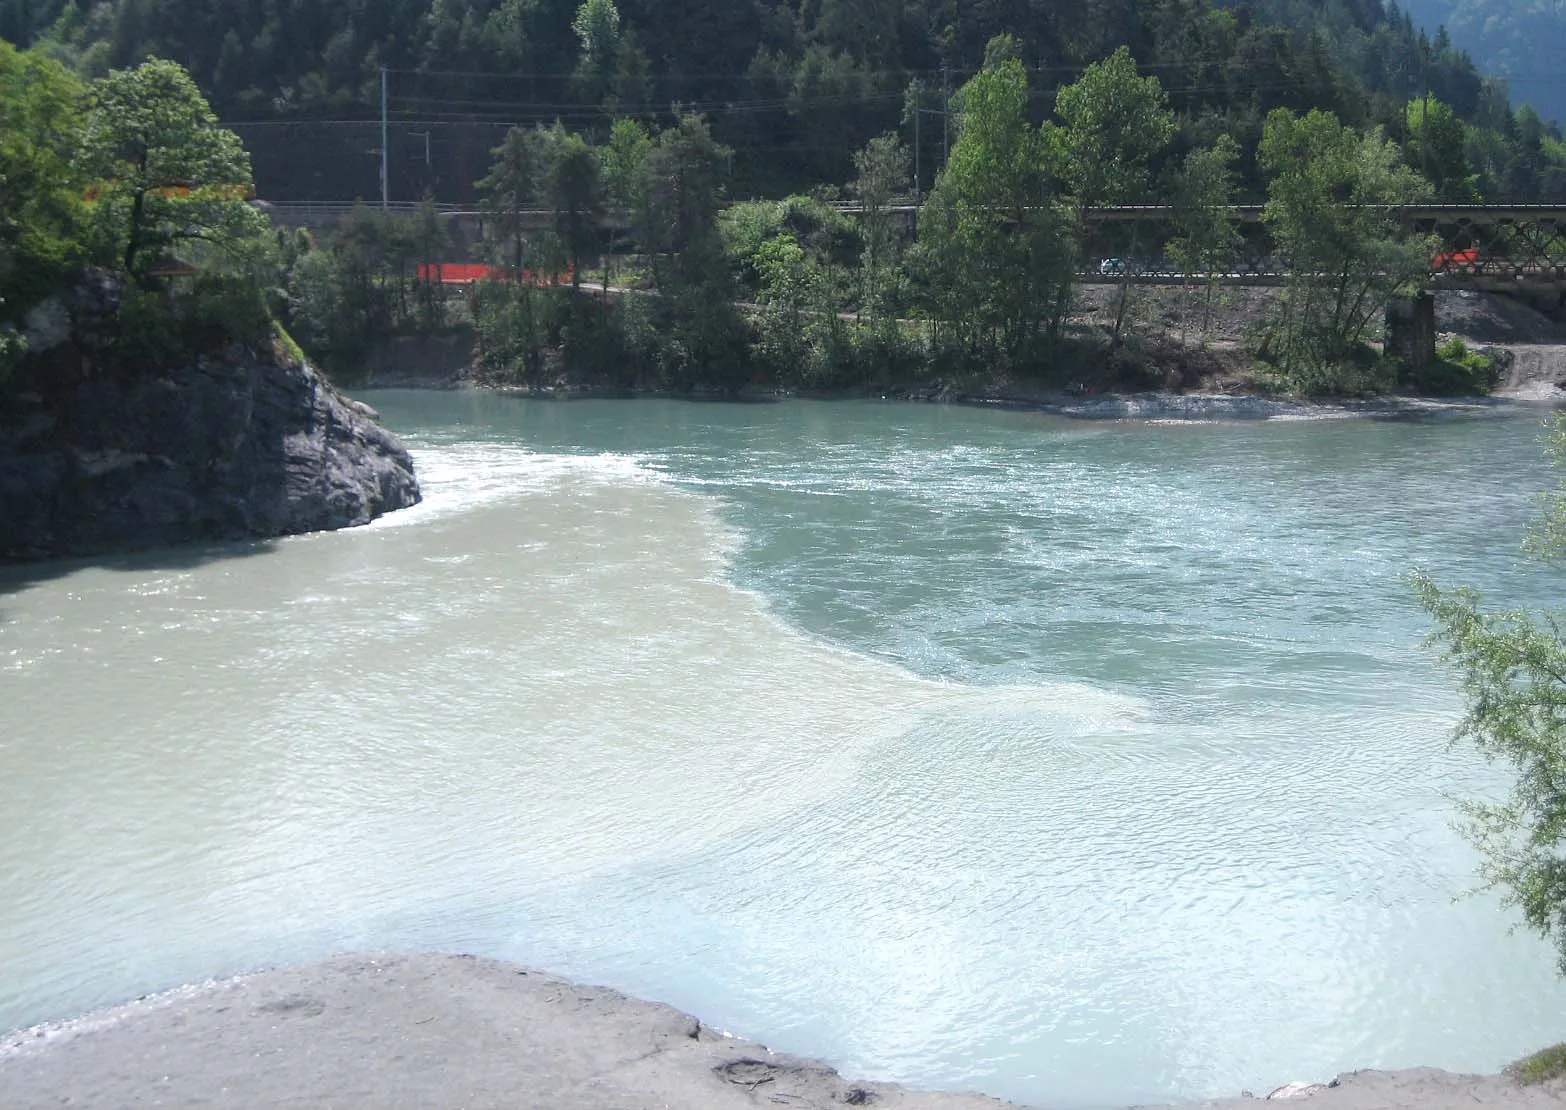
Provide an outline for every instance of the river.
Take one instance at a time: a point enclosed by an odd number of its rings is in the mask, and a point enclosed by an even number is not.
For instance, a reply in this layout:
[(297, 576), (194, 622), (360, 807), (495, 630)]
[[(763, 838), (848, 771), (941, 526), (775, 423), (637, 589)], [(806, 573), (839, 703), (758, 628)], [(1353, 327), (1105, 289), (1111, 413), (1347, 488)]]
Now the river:
[(1566, 1034), (1551, 955), (1489, 897), (1456, 898), (1472, 884), (1473, 856), (1451, 829), (1448, 794), (1495, 790), (1504, 780), (1446, 739), (1459, 703), (1428, 651), (1402, 575), (1416, 565), (1510, 603), (1550, 603), (1559, 580), (1515, 558), (1525, 524), (1549, 478), (1534, 417), (1239, 424), (1075, 423), (1034, 414), (876, 403), (532, 402), (485, 394), (386, 392), (367, 397), (414, 449), (427, 501), (365, 529), (239, 547), (0, 571), (0, 1029), (62, 1016), (206, 976), (346, 950), (440, 948), (512, 958), (666, 1001), (779, 1049), (821, 1056), (848, 1072), (1074, 1108), (1219, 1095), (1371, 1065), (1486, 1070)]

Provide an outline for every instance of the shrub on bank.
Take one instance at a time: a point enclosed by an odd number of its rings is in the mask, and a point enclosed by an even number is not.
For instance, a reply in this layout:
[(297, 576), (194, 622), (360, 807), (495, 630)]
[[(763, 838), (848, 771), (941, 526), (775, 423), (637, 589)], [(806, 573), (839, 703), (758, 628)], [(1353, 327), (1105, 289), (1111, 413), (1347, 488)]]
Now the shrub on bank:
[(1523, 1085), (1534, 1085), (1566, 1075), (1566, 1043), (1551, 1046), (1517, 1060), (1504, 1070)]
[(1405, 384), (1419, 393), (1443, 396), (1467, 396), (1487, 394), (1498, 383), (1499, 373), (1494, 359), (1477, 351), (1470, 350), (1461, 338), (1455, 337), (1437, 348), (1435, 361), (1422, 372), (1408, 376)]

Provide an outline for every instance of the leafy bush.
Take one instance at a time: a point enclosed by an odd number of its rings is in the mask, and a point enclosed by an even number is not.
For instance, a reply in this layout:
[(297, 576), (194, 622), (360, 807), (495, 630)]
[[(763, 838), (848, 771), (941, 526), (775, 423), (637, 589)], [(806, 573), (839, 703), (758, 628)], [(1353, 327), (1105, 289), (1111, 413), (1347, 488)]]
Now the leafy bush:
[(188, 289), (174, 298), (174, 307), (187, 345), (195, 350), (208, 350), (230, 342), (257, 343), (271, 331), (272, 320), (262, 287), (243, 277), (207, 273), (196, 276)]
[(732, 205), (720, 214), (719, 225), (725, 252), (741, 283), (753, 291), (760, 287), (761, 276), (757, 266), (758, 255), (763, 245), (778, 236), (783, 228), (783, 205), (773, 201), (750, 201)]
[(490, 373), (536, 385), (542, 383), (547, 355), (552, 345), (558, 341), (563, 297), (571, 296), (570, 290), (546, 289), (501, 282), (484, 282), (474, 287), (473, 300), (474, 321), (478, 336), (478, 358), (481, 366)]
[(1433, 395), (1462, 396), (1488, 393), (1498, 381), (1498, 370), (1493, 359), (1476, 351), (1470, 350), (1461, 338), (1455, 337), (1437, 348), (1435, 361), (1422, 372), (1409, 375), (1406, 384), (1419, 392)]
[(178, 322), (169, 310), (165, 294), (160, 291), (126, 287), (122, 292), (117, 316), (113, 352), (121, 369), (132, 371), (153, 371), (183, 361), (188, 353)]
[(1290, 358), (1288, 347), (1281, 351), (1264, 348), (1257, 362), (1257, 377), (1280, 392), (1309, 397), (1350, 397), (1371, 395), (1386, 392), (1397, 382), (1401, 364), (1366, 345), (1360, 344), (1348, 349), (1339, 359), (1327, 360), (1315, 355), (1308, 358)]

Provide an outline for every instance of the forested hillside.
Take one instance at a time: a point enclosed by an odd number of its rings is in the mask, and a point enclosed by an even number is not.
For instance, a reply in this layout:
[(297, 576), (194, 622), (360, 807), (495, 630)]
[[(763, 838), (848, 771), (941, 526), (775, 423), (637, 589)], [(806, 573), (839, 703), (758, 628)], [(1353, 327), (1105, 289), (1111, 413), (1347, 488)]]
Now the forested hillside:
[(1566, 77), (1562, 76), (1559, 63), (1566, 50), (1566, 4), (1560, 0), (1407, 0), (1408, 11), (1425, 27), (1445, 26), (1453, 40), (1463, 45), (1486, 71), (1506, 78), (1516, 101), (1534, 106), (1546, 119), (1566, 120)]
[[(1011, 34), (1031, 78), (1034, 117), (1047, 115), (1057, 89), (1122, 44), (1166, 89), (1180, 129), (1158, 172), (1224, 133), (1252, 152), (1271, 109), (1327, 109), (1355, 126), (1381, 125), (1399, 141), (1421, 143), (1426, 175), (1448, 179), (1447, 195), (1534, 200), (1559, 192), (1566, 153), (1537, 120), (1514, 118), (1504, 98), (1447, 39), (1420, 35), (1406, 15), (1375, 0), (1255, 0), (1218, 6), (1203, 0), (645, 0), (358, 0), (332, 5), (294, 0), (0, 0), (0, 36), (22, 45), (39, 43), (89, 77), (157, 55), (183, 64), (253, 153), (261, 195), (277, 200), (346, 200), (379, 195), (381, 68), (387, 67), (392, 199), (470, 202), (493, 148), (511, 125), (561, 121), (591, 137), (606, 135), (613, 116), (634, 116), (659, 125), (675, 119), (675, 105), (704, 114), (718, 140), (733, 150), (732, 195), (771, 195), (848, 180), (853, 152), (876, 134), (895, 129), (913, 150), (922, 188), (929, 189), (951, 139), (945, 96), (979, 71), (992, 36)], [(1427, 93), (1450, 107), (1467, 129), (1411, 133), (1407, 103)], [(1242, 190), (1259, 197), (1261, 178), (1248, 155), (1239, 168)], [(1437, 139), (1448, 166), (1428, 165)]]
[[(1144, 0), (1116, 8), (1143, 42), (1141, 59), (1125, 43), (1084, 66), (1033, 62), (1026, 39), (1003, 31), (986, 42), (979, 68), (892, 66), (904, 54), (888, 44), (880, 67), (806, 40), (769, 55), (775, 97), (684, 102), (660, 110), (651, 87), (760, 84), (757, 60), (738, 76), (652, 67), (612, 0), (584, 0), (568, 25), (577, 42), (570, 73), (376, 66), (374, 50), (356, 68), (376, 92), (381, 78), (467, 86), (468, 97), (428, 97), (426, 199), (455, 194), (482, 207), (475, 240), (458, 246), (433, 203), (409, 215), (360, 207), (326, 239), (267, 226), (251, 196), (285, 200), (350, 166), (318, 136), (380, 128), (364, 118), (364, 91), (318, 85), (315, 101), (298, 92), (320, 74), (309, 70), (267, 107), (248, 98), (255, 133), (284, 137), (253, 152), (265, 175), (251, 181), (251, 156), (176, 60), (110, 65), (112, 16), (158, 4), (67, 11), (25, 52), (0, 42), (0, 352), (22, 381), (51, 342), (44, 320), (61, 287), (102, 269), (127, 291), (113, 311), (116, 338), (93, 357), (129, 371), (189, 356), (193, 342), (265, 333), (275, 318), (315, 353), (349, 367), (390, 335), (430, 336), (469, 326), (477, 371), (537, 388), (566, 371), (611, 389), (876, 391), (930, 372), (1010, 373), (1119, 386), (1185, 382), (1188, 363), (1203, 361), (1213, 298), (1243, 252), (1268, 252), (1287, 280), (1253, 339), (1257, 371), (1270, 387), (1312, 393), (1484, 388), (1486, 368), (1455, 359), (1455, 376), (1371, 345), (1383, 307), (1429, 278), (1436, 241), (1404, 223), (1400, 210), (1507, 190), (1513, 197), (1544, 194), (1562, 178), (1558, 141), (1529, 114), (1499, 110), (1501, 128), (1470, 124), (1434, 95), (1404, 102), (1335, 64), (1321, 32), (1291, 32), (1191, 0)], [(1130, 273), (1178, 273), (1184, 323), (1170, 358), (1144, 353)], [(1088, 276), (1121, 279), (1108, 317), (1091, 325), (1079, 318), (1076, 288)], [(486, 260), (475, 285), (454, 298), (437, 266), (457, 248)], [(861, 77), (858, 87), (800, 93), (814, 59)], [(1230, 216), (1243, 198), (1265, 197), (1264, 227), (1243, 231)], [(489, 83), (539, 86), (531, 102), (478, 95)], [(781, 201), (738, 199), (738, 190), (784, 189), (798, 182), (810, 189)], [(1123, 207), (1148, 202), (1168, 207), (1127, 221)], [(852, 214), (825, 202), (837, 195), (858, 202)], [(243, 88), (227, 112), (247, 111)]]

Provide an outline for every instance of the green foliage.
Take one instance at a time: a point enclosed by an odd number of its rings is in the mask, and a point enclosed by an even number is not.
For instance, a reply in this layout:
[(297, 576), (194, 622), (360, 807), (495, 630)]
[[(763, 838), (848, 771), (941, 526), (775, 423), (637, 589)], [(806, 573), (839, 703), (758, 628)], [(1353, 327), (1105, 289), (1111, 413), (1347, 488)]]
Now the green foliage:
[[(93, 372), (154, 370), (195, 355), (264, 339), (271, 329), (269, 298), (281, 283), (283, 249), (247, 200), (250, 190), (249, 161), (236, 136), (222, 129), (187, 73), (172, 62), (152, 61), (128, 71), (113, 71), (85, 89), (56, 62), (38, 51), (20, 52), (0, 41), (0, 307), (14, 318), (67, 281), (70, 267), (83, 263), (107, 264), (131, 278), (114, 323), (80, 341), (93, 344)], [(0, 378), (12, 376), (26, 349), (16, 326), (0, 326)]]
[(195, 276), (187, 289), (176, 291), (172, 298), (173, 311), (185, 343), (193, 351), (214, 350), (229, 342), (257, 344), (272, 331), (272, 317), (261, 289), (256, 283), (244, 277), (212, 273), (202, 273)]
[[(739, 194), (777, 196), (848, 176), (852, 152), (898, 124), (905, 93), (929, 110), (946, 107), (934, 71), (945, 61), (958, 86), (983, 62), (1019, 58), (1044, 73), (1072, 73), (1127, 44), (1151, 72), (1171, 74), (1169, 96), (1189, 145), (1209, 145), (1220, 130), (1250, 148), (1272, 108), (1331, 111), (1357, 126), (1378, 121), (1402, 141), (1401, 106), (1427, 92), (1498, 144), (1496, 159), (1472, 163), (1485, 196), (1519, 201), (1559, 196), (1560, 166), (1513, 116), (1503, 86), (1487, 82), (1450, 38), (1424, 35), (1404, 11), (1365, 0), (1258, 0), (1215, 6), (1203, 0), (1031, 0), (1027, 3), (837, 0), (802, 3), (685, 0), (675, 7), (622, 0), (408, 0), (332, 5), (313, 0), (0, 0), (0, 38), (41, 46), (89, 76), (158, 56), (180, 59), (225, 119), (366, 119), (377, 105), (380, 65), (393, 67), (393, 110), (401, 97), (433, 98), (481, 116), (490, 104), (526, 105), (525, 123), (628, 115), (677, 103), (713, 106), (715, 137), (737, 151), (733, 174)], [(1560, 91), (1547, 89), (1549, 65), (1517, 63), (1562, 36), (1552, 4), (1481, 0), (1412, 0), (1422, 9), (1441, 8), (1478, 42), (1505, 28), (1504, 47), (1488, 54), (1497, 68), (1510, 65), (1547, 117), (1561, 115)], [(356, 156), (325, 160), (307, 128), (289, 129), (290, 142), (268, 143), (264, 191), (275, 199), (360, 195), (368, 189), (359, 136), (335, 148)], [(441, 176), (439, 201), (464, 203), (490, 133), (454, 119), (436, 129), (442, 152), (461, 170)], [(941, 119), (925, 115), (919, 155), (928, 182), (942, 153)], [(419, 196), (430, 179), (393, 153), (393, 194)], [(1248, 161), (1240, 167), (1247, 191), (1260, 186)], [(340, 131), (323, 126), (312, 135), (333, 143)]]
[[(451, 244), (451, 238), (432, 201), (425, 200), (405, 234), (410, 240), (419, 261), (438, 261), (446, 258)], [(415, 329), (422, 334), (429, 334), (445, 328), (450, 320), (445, 288), (440, 282), (432, 280), (419, 280), (415, 277), (413, 282)]]
[(555, 288), (541, 289), (527, 284), (486, 282), (474, 288), (473, 315), (478, 338), (477, 358), (479, 365), (492, 375), (536, 386), (544, 383), (550, 350), (558, 343), (566, 293)]
[(1241, 154), (1238, 145), (1228, 135), (1220, 135), (1212, 147), (1195, 149), (1188, 154), (1173, 179), (1173, 235), (1166, 246), (1170, 257), (1184, 275), (1204, 278), (1205, 295), (1200, 327), (1204, 340), (1211, 314), (1211, 303), (1217, 283), (1234, 262), (1242, 245), (1241, 233), (1233, 217), (1233, 202), (1236, 186), (1235, 163)]
[[(1077, 82), (1059, 90), (1055, 104), (1061, 125), (1046, 125), (1044, 134), (1049, 148), (1049, 162), (1071, 196), (1080, 216), (1088, 209), (1124, 204), (1143, 198), (1149, 182), (1149, 161), (1167, 147), (1176, 132), (1175, 116), (1167, 109), (1167, 98), (1156, 76), (1141, 77), (1128, 48), (1122, 46), (1109, 58), (1090, 66)], [(1130, 296), (1130, 273), (1123, 276), (1110, 342), (1112, 349), (1120, 344)], [(1136, 254), (1137, 225), (1133, 225), (1130, 253)]]
[(84, 171), (93, 183), (89, 191), (93, 223), (101, 251), (133, 277), (144, 280), (166, 251), (193, 240), (226, 251), (265, 232), (265, 218), (247, 203), (253, 192), (249, 158), (237, 136), (218, 126), (215, 115), (187, 73), (175, 63), (155, 59), (130, 70), (112, 72), (92, 85), (84, 121), (80, 156)]
[(1418, 577), (1414, 583), (1420, 601), (1437, 624), (1434, 639), (1459, 674), (1467, 709), (1455, 737), (1473, 744), (1486, 757), (1509, 765), (1518, 776), (1507, 800), (1497, 803), (1474, 800), (1463, 803), (1464, 831), (1481, 854), (1480, 875), (1487, 889), (1499, 889), (1507, 903), (1521, 909), (1526, 924), (1560, 946), (1560, 970), (1566, 975), (1566, 866), (1562, 860), (1566, 822), (1566, 795), (1557, 785), (1566, 779), (1566, 748), (1561, 727), (1566, 718), (1566, 653), (1558, 617), (1515, 610), (1481, 613), (1478, 596), (1469, 589), (1441, 592), (1428, 577)]
[(1556, 1044), (1517, 1060), (1503, 1070), (1525, 1086), (1534, 1085), (1566, 1075), (1566, 1044)]
[(1407, 104), (1405, 121), (1407, 138), (1404, 149), (1407, 162), (1433, 184), (1437, 199), (1451, 203), (1473, 203), (1478, 199), (1477, 176), (1470, 172), (1467, 157), (1467, 129), (1449, 106), (1432, 97), (1422, 97)]
[(1233, 206), (1236, 183), (1234, 165), (1241, 153), (1237, 143), (1228, 135), (1220, 135), (1212, 147), (1195, 149), (1188, 153), (1173, 182), (1174, 233), (1168, 244), (1169, 254), (1183, 273), (1210, 276), (1222, 274), (1235, 260), (1243, 241), (1234, 218)]
[(1411, 377), (1407, 384), (1420, 393), (1430, 395), (1472, 396), (1488, 393), (1496, 384), (1497, 372), (1493, 359), (1481, 353), (1469, 350), (1462, 338), (1455, 337), (1437, 347), (1435, 362), (1422, 373)]
[(974, 77), (961, 91), (962, 127), (948, 165), (920, 215), (918, 252), (914, 264), (923, 282), (928, 309), (940, 332), (952, 337), (970, 354), (1000, 353), (1017, 362), (1028, 360), (1038, 338), (1057, 333), (1068, 297), (1072, 257), (1070, 229), (1048, 189), (1043, 135), (1029, 122), (1027, 74), (1019, 60), (1008, 59)]
[[(1462, 829), (1480, 853), (1479, 875), (1486, 889), (1498, 890), (1506, 904), (1520, 909), (1526, 925), (1556, 945), (1559, 971), (1566, 975), (1566, 647), (1560, 612), (1533, 613), (1519, 609), (1483, 612), (1478, 595), (1468, 588), (1443, 590), (1423, 573), (1413, 579), (1416, 596), (1436, 624), (1431, 639), (1457, 673), (1466, 707), (1453, 740), (1471, 744), (1489, 760), (1505, 765), (1516, 774), (1508, 795), (1501, 801), (1472, 799), (1461, 803)], [(1566, 489), (1559, 481), (1530, 540), (1530, 551), (1543, 558), (1557, 560), (1564, 552)], [(1566, 466), (1566, 418), (1556, 417), (1548, 437), (1548, 448), (1557, 468)], [(1538, 1062), (1536, 1070), (1543, 1071), (1558, 1064), (1558, 1052)]]
[(707, 122), (700, 117), (686, 114), (675, 125), (661, 133), (645, 158), (640, 221), (645, 246), (651, 258), (658, 287), (669, 291), (709, 287), (720, 293), (726, 283), (722, 239), (717, 223), (730, 151), (714, 140)]
[[(55, 61), (35, 52), (20, 52), (0, 40), (0, 320), (6, 310), (17, 316), (57, 285), (66, 266), (81, 257), (80, 230), (81, 207), (76, 168), (73, 164), (82, 131), (76, 105), (82, 91), (74, 78)], [(19, 357), (19, 348), (14, 342), (5, 344), (12, 360)]]
[(608, 203), (623, 210), (636, 211), (643, 205), (645, 164), (653, 142), (645, 127), (638, 120), (620, 119), (614, 122), (608, 143), (601, 151), (602, 166), (601, 174)]
[(1403, 7), (1425, 26), (1442, 26), (1437, 43), (1460, 42), (1466, 59), (1470, 56), (1488, 71), (1507, 81), (1519, 100), (1532, 104), (1538, 111), (1557, 119), (1566, 118), (1566, 99), (1554, 77), (1554, 67), (1566, 45), (1566, 29), (1562, 25), (1560, 6), (1551, 0), (1404, 0)]
[[(1556, 487), (1543, 496), (1542, 510), (1530, 532), (1525, 548), (1527, 553), (1538, 558), (1555, 561), (1566, 555), (1566, 481), (1558, 481)], [(1566, 421), (1558, 417), (1547, 427), (1545, 434), (1546, 450), (1558, 469), (1566, 469)]]
[(1156, 76), (1141, 77), (1128, 48), (1121, 45), (1109, 59), (1091, 65), (1077, 82), (1058, 90), (1056, 108), (1062, 126), (1050, 130), (1059, 148), (1059, 169), (1079, 207), (1101, 207), (1130, 203), (1141, 198), (1148, 186), (1148, 161), (1167, 146), (1176, 132), (1175, 116), (1167, 109), (1167, 98)]
[(530, 130), (515, 126), (509, 129), (503, 141), (491, 151), (494, 160), (489, 173), (475, 184), (483, 196), (482, 208), (490, 218), (489, 233), (504, 247), (503, 256), (515, 273), (520, 274), (526, 265), (529, 239), (525, 215), (538, 194), (544, 159), (539, 149), (541, 129)]
[(234, 343), (257, 347), (272, 335), (273, 321), (257, 286), (245, 279), (221, 275), (199, 275), (182, 289), (148, 289), (129, 287), (123, 290), (109, 348), (98, 353), (94, 368), (100, 371), (111, 368), (122, 374), (155, 373), (199, 355), (220, 353)]
[(290, 331), (307, 349), (330, 362), (353, 359), (376, 341), (394, 334), (429, 334), (450, 324), (450, 308), (443, 285), (417, 280), (417, 262), (441, 259), (447, 247), (447, 232), (429, 204), (413, 215), (385, 215), (359, 204), (323, 248), (316, 248), (307, 237), (288, 236), (294, 261), (286, 269), (284, 314)]
[(895, 135), (883, 135), (871, 140), (855, 157), (856, 176), (850, 189), (860, 205), (864, 245), (860, 268), (861, 274), (860, 302), (864, 310), (878, 321), (895, 322), (907, 301), (907, 284), (901, 263), (901, 237), (890, 210), (893, 203), (908, 194), (911, 184), (911, 160), (909, 152)]
[(554, 249), (549, 268), (554, 272), (569, 267), (573, 286), (579, 286), (585, 260), (596, 248), (598, 241), (598, 221), (604, 209), (599, 157), (579, 135), (568, 133), (558, 122), (543, 135), (539, 144), (542, 154), (542, 198), (552, 217)]
[(838, 288), (846, 283), (842, 276), (858, 260), (861, 238), (857, 221), (815, 198), (795, 195), (780, 201), (747, 201), (729, 206), (719, 214), (718, 225), (725, 254), (734, 275), (746, 291), (757, 295), (763, 288), (761, 253), (780, 236), (788, 238), (807, 255), (814, 266), (822, 272), (824, 284), (832, 286), (834, 299)]
[(783, 232), (784, 209), (781, 203), (774, 201), (748, 201), (734, 204), (723, 210), (719, 218), (719, 226), (726, 254), (740, 282), (753, 292), (759, 289), (762, 278), (757, 268), (757, 260), (762, 247)]
[(599, 102), (608, 93), (613, 83), (621, 45), (621, 22), (619, 12), (613, 0), (584, 0), (572, 22), (572, 28), (581, 43), (581, 50), (576, 73), (578, 86), (587, 102)]
[(1430, 201), (1432, 187), (1404, 164), (1397, 148), (1376, 129), (1362, 136), (1326, 112), (1313, 111), (1301, 118), (1280, 108), (1269, 116), (1257, 158), (1270, 176), (1265, 220), (1291, 273), (1276, 320), (1263, 352), (1277, 363), (1293, 389), (1308, 394), (1350, 393), (1384, 385), (1381, 374), (1365, 375), (1371, 363), (1363, 348), (1370, 329), (1391, 296), (1427, 274), (1431, 245), (1427, 239), (1405, 233), (1397, 220), (1395, 206)]
[(127, 287), (122, 292), (116, 319), (117, 332), (112, 356), (122, 369), (134, 372), (150, 371), (185, 360), (190, 351), (169, 308), (168, 297), (165, 291)]
[(572, 22), (572, 28), (581, 43), (583, 61), (595, 68), (606, 69), (612, 65), (619, 46), (621, 31), (620, 14), (613, 0), (584, 0)]

